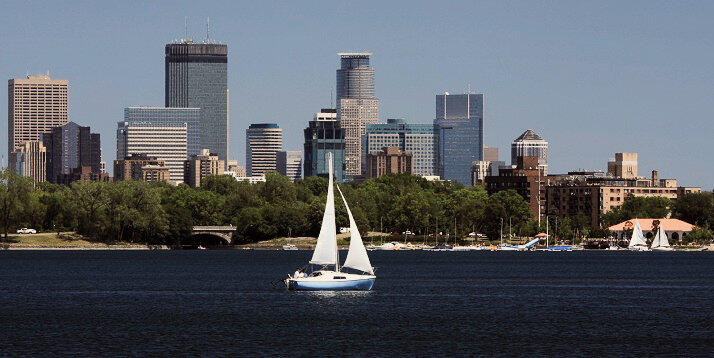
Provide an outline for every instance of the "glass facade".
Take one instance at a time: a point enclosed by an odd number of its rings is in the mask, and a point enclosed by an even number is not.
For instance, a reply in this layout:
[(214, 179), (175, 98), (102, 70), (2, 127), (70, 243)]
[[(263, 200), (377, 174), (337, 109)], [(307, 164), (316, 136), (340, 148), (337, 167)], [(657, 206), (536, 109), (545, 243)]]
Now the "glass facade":
[(411, 153), (413, 158), (412, 171), (414, 175), (435, 175), (434, 156), (434, 128), (433, 124), (407, 124), (401, 119), (388, 119), (387, 123), (373, 124), (367, 125), (366, 134), (363, 138), (363, 149), (366, 154), (379, 152), (385, 147), (392, 146), (397, 147), (401, 150)]
[(178, 125), (186, 124), (188, 131), (188, 157), (201, 154), (201, 143), (200, 139), (201, 135), (200, 121), (201, 119), (200, 114), (201, 110), (198, 108), (175, 108), (153, 107), (127, 107), (124, 112), (124, 122), (134, 122), (151, 123), (158, 127)]
[(227, 46), (219, 44), (207, 44), (180, 43), (166, 45), (165, 52), (165, 107), (200, 108), (200, 148), (205, 148), (218, 155), (220, 160), (227, 160), (228, 144), (228, 110), (227, 87)]
[(483, 94), (461, 94), (455, 95), (445, 94), (436, 96), (436, 117), (434, 123), (437, 174), (443, 179), (457, 181), (465, 185), (471, 185), (471, 172), (472, 162), (483, 160)]
[(339, 121), (333, 118), (324, 118), (320, 119), (317, 115), (314, 120), (309, 122), (309, 126), (304, 131), (304, 153), (305, 157), (304, 162), (304, 177), (315, 176), (320, 176), (327, 177), (328, 171), (326, 161), (328, 152), (333, 153), (334, 175), (336, 181), (341, 182), (345, 182), (345, 144), (344, 133)]

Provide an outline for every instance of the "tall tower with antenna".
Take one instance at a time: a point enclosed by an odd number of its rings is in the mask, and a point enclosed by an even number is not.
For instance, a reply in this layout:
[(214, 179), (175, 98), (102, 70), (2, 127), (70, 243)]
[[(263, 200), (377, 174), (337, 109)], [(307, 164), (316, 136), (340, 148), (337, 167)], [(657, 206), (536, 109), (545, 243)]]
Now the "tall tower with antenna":
[(200, 108), (200, 138), (201, 148), (209, 149), (211, 153), (217, 154), (220, 160), (227, 160), (228, 150), (228, 106), (227, 71), (228, 53), (226, 45), (217, 43), (210, 39), (210, 23), (207, 19), (206, 28), (206, 40), (202, 43), (194, 43), (189, 39), (185, 25), (185, 39), (176, 43), (166, 44), (165, 49), (165, 107)]

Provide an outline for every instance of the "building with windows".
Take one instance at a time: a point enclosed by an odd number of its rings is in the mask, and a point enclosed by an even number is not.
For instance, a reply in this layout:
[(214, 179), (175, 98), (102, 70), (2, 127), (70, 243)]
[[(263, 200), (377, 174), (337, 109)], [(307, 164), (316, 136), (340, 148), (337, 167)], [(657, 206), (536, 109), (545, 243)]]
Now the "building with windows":
[(593, 227), (600, 227), (600, 219), (602, 215), (623, 204), (627, 196), (640, 197), (664, 197), (673, 202), (685, 194), (702, 192), (700, 187), (679, 187), (676, 179), (659, 179), (657, 171), (653, 171), (652, 178), (614, 178), (603, 174), (571, 172), (566, 175), (548, 175), (546, 193), (546, 210), (548, 214), (563, 217), (581, 214), (589, 217)]
[(344, 159), (346, 176), (353, 177), (361, 175), (364, 168), (363, 162), (365, 153), (362, 149), (362, 137), (366, 132), (366, 125), (373, 123), (377, 123), (379, 115), (379, 100), (375, 97), (374, 82), (374, 70), (370, 65), (370, 59), (371, 53), (362, 52), (358, 53), (339, 53), (341, 64), (341, 68), (337, 70), (336, 81), (337, 118), (344, 133), (345, 149)]
[(212, 43), (195, 43), (185, 38), (178, 43), (166, 44), (165, 49), (165, 107), (200, 108), (200, 144), (197, 148), (208, 148), (210, 152), (218, 154), (220, 160), (227, 160), (228, 146), (228, 123), (229, 119), (228, 110), (227, 68), (228, 56), (227, 45)]
[(212, 153), (207, 149), (203, 149), (199, 155), (192, 155), (189, 160), (184, 162), (184, 182), (192, 187), (200, 187), (202, 179), (208, 176), (215, 175), (223, 175), (225, 171), (225, 162), (219, 159), (216, 154)]
[(151, 123), (157, 126), (170, 126), (186, 124), (187, 130), (187, 155), (201, 155), (201, 112), (200, 108), (177, 108), (155, 107), (129, 107), (124, 109), (124, 122), (140, 122)]
[(332, 153), (333, 159), (334, 180), (342, 183), (345, 179), (345, 164), (344, 160), (345, 152), (345, 145), (344, 132), (337, 118), (336, 109), (322, 109), (320, 112), (316, 113), (313, 119), (304, 130), (304, 177), (317, 176), (328, 177), (328, 167), (326, 163), (327, 153)]
[(436, 172), (443, 179), (457, 181), (465, 185), (471, 185), (471, 168), (473, 162), (483, 160), (483, 94), (461, 94), (453, 95), (447, 93), (436, 96), (436, 117), (434, 121)]
[(481, 161), (476, 161), (472, 163), (472, 169), (471, 173), (472, 183), (473, 186), (483, 184), (485, 183), (485, 178), (488, 176), (498, 176), (500, 168), (505, 166), (505, 162), (501, 161), (493, 161), (483, 160)]
[(152, 181), (162, 181), (171, 183), (170, 172), (164, 161), (145, 154), (130, 154), (132, 155), (114, 161), (114, 181), (129, 180)]
[(534, 156), (539, 158), (539, 166), (547, 176), (548, 166), (548, 143), (536, 133), (532, 130), (528, 129), (513, 141), (511, 147), (511, 165), (516, 165), (517, 158), (523, 156)]
[(263, 175), (269, 171), (276, 171), (277, 167), (277, 153), (282, 150), (282, 130), (276, 123), (259, 123), (255, 124), (251, 124), (246, 131), (246, 171), (248, 176), (254, 176)]
[(533, 217), (537, 218), (541, 215), (545, 215), (546, 189), (546, 177), (543, 172), (543, 170), (539, 165), (539, 158), (535, 156), (516, 157), (516, 163), (515, 167), (501, 167), (498, 172), (497, 176), (485, 176), (486, 189), (490, 195), (503, 190), (514, 190), (524, 198), (529, 204)]
[[(89, 167), (91, 172), (97, 174), (101, 174), (101, 149), (100, 134), (90, 132), (90, 127), (80, 126), (73, 122), (69, 122), (62, 126), (52, 128), (50, 132), (42, 135), (42, 140), (47, 152), (46, 157), (46, 169), (47, 181), (54, 183), (60, 182), (59, 175), (70, 175), (73, 169), (83, 167)], [(61, 180), (67, 182), (66, 178)]]
[(125, 158), (135, 154), (143, 154), (164, 162), (170, 173), (170, 180), (176, 183), (184, 182), (184, 162), (187, 158), (188, 128), (187, 123), (171, 123), (157, 124), (152, 122), (130, 121), (118, 122), (117, 135), (117, 158)]
[(638, 177), (638, 153), (615, 153), (615, 158), (610, 160), (608, 163), (608, 174), (610, 177), (619, 178), (632, 179)]
[[(19, 149), (28, 141), (39, 141), (42, 134), (50, 132), (52, 128), (62, 126), (68, 123), (68, 80), (50, 78), (48, 75), (29, 75), (22, 79), (9, 79), (8, 86), (8, 158), (11, 158), (13, 152)], [(11, 168), (14, 163), (9, 161)]]
[(365, 179), (376, 178), (383, 175), (392, 174), (413, 173), (413, 158), (411, 153), (399, 150), (399, 148), (395, 146), (388, 147), (384, 147), (381, 151), (367, 153), (367, 170), (365, 174)]
[(277, 162), (276, 164), (277, 172), (282, 175), (289, 177), (291, 181), (301, 179), (302, 175), (302, 151), (279, 151), (276, 158)]
[(34, 182), (43, 182), (47, 180), (46, 167), (46, 157), (47, 153), (46, 148), (42, 142), (38, 140), (27, 141), (14, 152), (10, 158), (10, 164), (19, 175), (24, 176), (31, 177)]
[(397, 147), (399, 150), (411, 153), (413, 160), (412, 172), (414, 175), (427, 176), (435, 175), (434, 158), (434, 128), (433, 124), (408, 124), (402, 119), (387, 119), (387, 123), (369, 124), (367, 126), (366, 133), (363, 137), (363, 149), (368, 153), (376, 153), (382, 151), (384, 147)]

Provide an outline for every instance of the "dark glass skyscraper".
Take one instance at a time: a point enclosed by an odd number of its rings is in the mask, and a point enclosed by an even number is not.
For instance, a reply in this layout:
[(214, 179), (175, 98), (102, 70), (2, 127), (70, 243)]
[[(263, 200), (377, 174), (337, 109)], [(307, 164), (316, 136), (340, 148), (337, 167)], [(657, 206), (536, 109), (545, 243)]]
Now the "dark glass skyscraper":
[(471, 185), (471, 170), (472, 162), (482, 160), (483, 156), (483, 94), (464, 94), (452, 95), (448, 94), (436, 95), (436, 117), (434, 123), (436, 158), (437, 171), (442, 179), (457, 181), (465, 185)]
[(345, 166), (344, 162), (345, 154), (345, 143), (344, 132), (336, 118), (336, 109), (326, 108), (315, 114), (314, 118), (304, 130), (304, 177), (315, 176), (328, 177), (327, 153), (332, 153), (333, 157), (335, 181), (342, 182), (345, 180)]
[(43, 143), (47, 149), (46, 162), (46, 175), (49, 182), (56, 183), (59, 181), (58, 177), (64, 174), (69, 174), (74, 169), (82, 167), (91, 167), (91, 173), (101, 173), (100, 166), (101, 158), (100, 135), (96, 133), (91, 133), (90, 127), (84, 127), (70, 121), (66, 125), (52, 128), (51, 132), (42, 135), (42, 139)]
[(184, 41), (180, 43), (167, 44), (165, 48), (165, 107), (201, 108), (200, 135), (201, 148), (209, 149), (211, 153), (217, 153), (220, 160), (227, 160), (228, 146), (228, 109), (227, 86), (227, 46), (222, 44), (200, 44), (189, 41)]

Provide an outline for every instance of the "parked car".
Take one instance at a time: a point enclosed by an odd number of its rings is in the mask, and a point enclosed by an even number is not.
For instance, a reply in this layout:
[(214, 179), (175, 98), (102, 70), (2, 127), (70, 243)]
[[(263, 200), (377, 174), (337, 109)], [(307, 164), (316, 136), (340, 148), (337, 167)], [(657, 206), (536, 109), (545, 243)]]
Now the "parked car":
[(20, 234), (35, 234), (37, 233), (35, 229), (27, 228), (24, 228), (17, 230), (17, 233)]
[(408, 230), (402, 233), (405, 235), (413, 235), (415, 234)]

